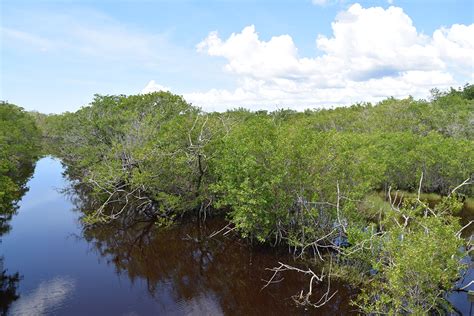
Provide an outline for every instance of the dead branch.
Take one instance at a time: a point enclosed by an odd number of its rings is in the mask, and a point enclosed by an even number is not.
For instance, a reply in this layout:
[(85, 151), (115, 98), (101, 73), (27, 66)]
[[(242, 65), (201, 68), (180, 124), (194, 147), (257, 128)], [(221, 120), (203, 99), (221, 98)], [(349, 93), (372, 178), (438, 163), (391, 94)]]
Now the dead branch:
[[(313, 271), (309, 268), (305, 270), (279, 262), (279, 266), (267, 270), (274, 272), (272, 276), (266, 283), (262, 288), (262, 290), (268, 286), (268, 285), (281, 282), (284, 279), (282, 278), (275, 281), (277, 275), (282, 272), (289, 271), (293, 271), (307, 275), (311, 275), (310, 279), (307, 293), (305, 294), (303, 289), (299, 294), (292, 297), (296, 304), (306, 306), (308, 305), (317, 308), (321, 307), (334, 297), (337, 292), (336, 291), (329, 295), (330, 291), (330, 277), (331, 273), (332, 261), (331, 262), (328, 275), (324, 275), (324, 269), (322, 270), (321, 275), (318, 275)], [(326, 292), (315, 303), (311, 302), (311, 296), (313, 293), (313, 282), (322, 282), (325, 276), (328, 279), (327, 284), (328, 284)]]
[(474, 285), (474, 280), (471, 281), (467, 284), (464, 286), (458, 289), (462, 291), (467, 289), (469, 286)]
[(466, 185), (469, 185), (474, 183), (474, 181), (470, 181), (472, 180), (469, 178), (468, 178), (461, 183), (461, 184), (454, 188), (448, 196), (450, 196), (456, 192), (456, 190), (457, 190)]
[(226, 225), (225, 226), (209, 235), (209, 239), (210, 238), (214, 237), (218, 235), (224, 231), (225, 231), (222, 235), (224, 236), (231, 232), (232, 231), (236, 229), (236, 227), (232, 228), (229, 227), (233, 224), (231, 223), (230, 223)]
[(336, 205), (337, 217), (339, 225), (341, 226), (345, 234), (346, 233), (347, 233), (345, 226), (342, 223), (340, 217), (340, 201), (341, 197), (340, 192), (339, 183), (337, 180), (337, 200)]
[(470, 222), (464, 226), (457, 232), (455, 236), (458, 237), (461, 235), (462, 231), (468, 227), (473, 223), (474, 223), (474, 220), (470, 220), (472, 221), (468, 221)]

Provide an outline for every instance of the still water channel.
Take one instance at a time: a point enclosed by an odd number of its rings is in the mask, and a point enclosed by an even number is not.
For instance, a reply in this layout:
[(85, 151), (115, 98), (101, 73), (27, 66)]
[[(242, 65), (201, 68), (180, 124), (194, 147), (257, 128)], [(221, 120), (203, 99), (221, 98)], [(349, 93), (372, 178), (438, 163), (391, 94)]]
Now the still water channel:
[[(334, 298), (322, 308), (316, 310), (297, 307), (290, 297), (307, 285), (307, 280), (298, 274), (286, 273), (283, 281), (261, 290), (265, 280), (270, 277), (272, 273), (264, 269), (277, 265), (278, 261), (292, 264), (292, 258), (284, 252), (280, 253), (273, 249), (252, 248), (232, 237), (206, 237), (226, 224), (221, 220), (209, 220), (204, 224), (192, 222), (166, 229), (157, 229), (153, 224), (139, 223), (132, 227), (113, 227), (85, 231), (79, 221), (78, 197), (62, 194), (59, 190), (68, 186), (68, 181), (62, 176), (63, 168), (59, 161), (48, 157), (37, 162), (35, 172), (28, 184), (29, 190), (20, 202), (18, 212), (10, 223), (12, 230), (1, 237), (0, 254), (6, 275), (19, 274), (19, 281), (14, 283), (17, 299), (2, 294), (1, 307), (8, 310), (8, 315), (261, 315), (348, 315), (356, 312), (348, 303), (356, 291), (343, 284), (332, 284), (332, 290), (338, 291)], [(454, 293), (449, 298), (463, 315), (468, 315), (472, 307), (466, 293)], [(472, 268), (463, 283), (474, 277)], [(322, 295), (326, 290), (325, 286), (320, 289)]]

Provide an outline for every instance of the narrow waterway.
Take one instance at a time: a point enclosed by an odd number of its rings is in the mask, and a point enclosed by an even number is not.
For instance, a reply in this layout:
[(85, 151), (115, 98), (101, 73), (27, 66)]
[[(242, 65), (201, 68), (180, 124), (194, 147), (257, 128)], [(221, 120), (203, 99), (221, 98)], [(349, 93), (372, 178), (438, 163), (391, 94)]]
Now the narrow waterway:
[[(321, 309), (307, 309), (296, 306), (291, 297), (307, 285), (308, 280), (296, 273), (286, 273), (282, 281), (260, 290), (272, 273), (265, 269), (277, 265), (278, 261), (292, 263), (292, 258), (285, 253), (276, 253), (274, 249), (254, 249), (231, 237), (207, 238), (212, 233), (226, 224), (219, 220), (210, 220), (204, 225), (192, 222), (162, 230), (149, 223), (139, 223), (131, 227), (113, 227), (84, 230), (79, 220), (80, 213), (77, 209), (77, 197), (60, 193), (60, 189), (68, 186), (68, 182), (62, 175), (63, 169), (59, 161), (51, 158), (43, 158), (37, 163), (34, 175), (28, 184), (29, 190), (20, 202), (18, 212), (10, 222), (11, 230), (1, 237), (0, 254), (6, 275), (13, 276), (18, 272), (18, 280), (12, 283), (15, 293), (1, 298), (1, 307), (11, 315), (291, 315), (299, 314), (324, 315), (347, 315), (355, 312), (349, 303), (354, 292), (347, 285), (334, 283), (330, 291), (338, 291), (334, 298)], [(466, 293), (454, 293), (450, 299), (464, 315), (469, 315), (471, 304)], [(322, 286), (314, 295), (322, 295), (326, 290), (326, 285)], [(472, 271), (466, 278), (473, 278)]]

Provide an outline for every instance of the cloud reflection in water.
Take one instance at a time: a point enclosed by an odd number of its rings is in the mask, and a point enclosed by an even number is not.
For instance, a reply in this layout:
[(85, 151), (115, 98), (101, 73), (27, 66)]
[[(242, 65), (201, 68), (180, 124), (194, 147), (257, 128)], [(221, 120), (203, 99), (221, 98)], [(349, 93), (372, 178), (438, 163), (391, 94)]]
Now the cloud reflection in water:
[(11, 311), (11, 315), (42, 315), (52, 313), (59, 310), (64, 305), (66, 300), (73, 293), (75, 286), (75, 280), (67, 276), (59, 276), (40, 283), (37, 288), (30, 293), (21, 297), (12, 307)]

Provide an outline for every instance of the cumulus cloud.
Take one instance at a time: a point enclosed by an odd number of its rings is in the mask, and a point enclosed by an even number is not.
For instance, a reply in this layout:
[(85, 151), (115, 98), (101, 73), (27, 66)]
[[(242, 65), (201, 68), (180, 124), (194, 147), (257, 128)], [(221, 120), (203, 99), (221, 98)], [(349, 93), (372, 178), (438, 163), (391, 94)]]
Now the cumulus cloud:
[(418, 70), (431, 70), (443, 68), (443, 62), (439, 58), (437, 51), (429, 44), (430, 38), (417, 32), (410, 18), (405, 14), (401, 8), (391, 7), (386, 10), (380, 7), (365, 9), (356, 3), (346, 11), (339, 14), (336, 21), (332, 23), (333, 37), (329, 38), (319, 35), (317, 41), (317, 48), (326, 53), (321, 60), (330, 61), (335, 58), (341, 67), (337, 71), (344, 71), (346, 76), (350, 79), (370, 79), (380, 74), (384, 76), (385, 70), (390, 70), (394, 76), (400, 72)]
[(466, 25), (455, 24), (448, 28), (441, 28), (435, 31), (433, 35), (433, 45), (442, 59), (451, 67), (468, 75), (473, 75), (474, 59), (474, 24), (466, 26)]
[(208, 91), (184, 93), (186, 99), (208, 110), (223, 110), (239, 106), (270, 109), (289, 107), (297, 109), (348, 104), (361, 101), (375, 102), (389, 96), (400, 97), (412, 96), (424, 98), (432, 87), (444, 88), (463, 84), (473, 78), (474, 52), (474, 25), (454, 25), (437, 29), (431, 37), (418, 31), (410, 18), (401, 8), (392, 6), (386, 9), (380, 7), (364, 8), (360, 4), (355, 4), (339, 14), (332, 24), (332, 36), (317, 35), (315, 43), (320, 55), (313, 57), (301, 57), (291, 35), (275, 36), (266, 41), (260, 38), (255, 26), (251, 25), (225, 39), (221, 38), (217, 32), (212, 32), (196, 47), (198, 52), (226, 59), (224, 71), (236, 77), (238, 85), (235, 89), (213, 89)]
[(153, 92), (158, 91), (170, 91), (170, 88), (166, 87), (155, 82), (155, 80), (150, 80), (148, 84), (142, 89), (141, 93), (144, 94)]

